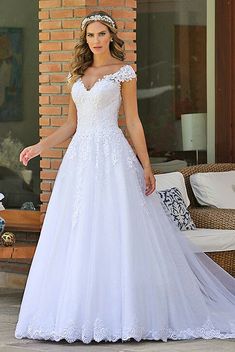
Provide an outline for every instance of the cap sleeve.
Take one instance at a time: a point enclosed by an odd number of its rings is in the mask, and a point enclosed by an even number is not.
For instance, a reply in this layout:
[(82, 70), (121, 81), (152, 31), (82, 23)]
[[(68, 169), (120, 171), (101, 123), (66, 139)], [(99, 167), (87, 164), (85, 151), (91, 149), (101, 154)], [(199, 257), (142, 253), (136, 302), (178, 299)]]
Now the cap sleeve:
[(134, 70), (131, 65), (124, 65), (119, 71), (115, 78), (118, 82), (122, 82), (131, 80), (132, 79), (137, 78), (137, 76)]

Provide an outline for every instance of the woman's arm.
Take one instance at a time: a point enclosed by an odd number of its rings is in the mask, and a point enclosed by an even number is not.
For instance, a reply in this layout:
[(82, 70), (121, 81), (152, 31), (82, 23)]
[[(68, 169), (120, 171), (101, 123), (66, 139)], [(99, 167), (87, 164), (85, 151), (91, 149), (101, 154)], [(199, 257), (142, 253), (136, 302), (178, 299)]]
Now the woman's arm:
[(136, 79), (131, 79), (133, 80), (122, 82), (122, 96), (127, 128), (130, 135), (136, 151), (139, 158), (144, 169), (146, 184), (146, 195), (151, 194), (155, 189), (155, 178), (153, 174), (147, 148), (143, 127), (138, 114), (137, 95), (137, 88)]
[(24, 148), (20, 155), (20, 161), (26, 166), (29, 160), (39, 155), (44, 151), (61, 143), (66, 140), (74, 134), (76, 130), (77, 126), (77, 114), (76, 107), (72, 99), (71, 94), (70, 96), (68, 117), (65, 123), (50, 135), (42, 139), (37, 143), (31, 146)]
[(39, 143), (42, 147), (43, 151), (63, 142), (73, 135), (75, 133), (77, 125), (77, 120), (76, 107), (72, 99), (71, 94), (70, 97), (68, 115), (67, 121), (60, 127), (55, 131), (47, 137), (42, 139)]

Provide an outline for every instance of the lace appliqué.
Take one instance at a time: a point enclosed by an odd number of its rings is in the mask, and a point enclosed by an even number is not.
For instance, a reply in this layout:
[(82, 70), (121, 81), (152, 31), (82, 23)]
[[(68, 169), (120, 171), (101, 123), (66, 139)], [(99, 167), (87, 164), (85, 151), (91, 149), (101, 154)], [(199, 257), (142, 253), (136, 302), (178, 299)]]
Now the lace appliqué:
[(74, 190), (72, 198), (73, 207), (72, 214), (72, 230), (75, 227), (79, 219), (79, 217), (82, 212), (82, 208), (85, 203), (84, 195), (83, 193), (86, 179), (85, 174), (86, 170), (93, 169), (94, 175), (94, 182), (98, 181), (104, 185), (108, 176), (112, 178), (113, 169), (123, 157), (122, 151), (123, 145), (123, 138), (125, 138), (120, 128), (109, 128), (91, 133), (78, 130), (78, 133), (74, 139), (70, 144), (66, 152), (66, 156), (69, 160), (73, 160), (76, 166), (73, 172), (77, 181), (74, 186)]
[(137, 76), (133, 68), (129, 65), (125, 65), (115, 74), (110, 77), (112, 79), (116, 82), (121, 82), (128, 81), (132, 79), (137, 79)]
[(133, 180), (137, 180), (137, 186), (140, 197), (140, 199), (141, 205), (144, 211), (147, 215), (151, 215), (149, 212), (149, 210), (147, 202), (147, 197), (149, 197), (145, 195), (145, 190), (146, 186), (145, 181), (143, 169), (138, 160), (131, 146), (128, 146), (128, 152), (127, 163), (129, 167), (130, 172), (134, 173)]
[(26, 338), (58, 341), (65, 339), (69, 344), (79, 340), (87, 344), (94, 340), (94, 341), (99, 342), (103, 341), (108, 342), (115, 342), (120, 339), (122, 342), (130, 340), (132, 338), (139, 342), (141, 340), (161, 340), (166, 343), (168, 339), (173, 340), (180, 340), (201, 338), (206, 339), (218, 338), (219, 339), (235, 338), (235, 332), (227, 333), (229, 332), (222, 332), (218, 329), (215, 328), (212, 322), (209, 318), (207, 320), (203, 325), (196, 328), (188, 328), (184, 330), (177, 329), (173, 329), (166, 327), (159, 330), (148, 330), (141, 325), (136, 319), (132, 326), (125, 326), (114, 331), (107, 327), (101, 319), (97, 318), (94, 323), (86, 322), (81, 326), (73, 321), (66, 324), (66, 328), (60, 330), (56, 329), (52, 323), (50, 328), (47, 323), (47, 329), (43, 326), (37, 325), (37, 323), (30, 325), (26, 331), (20, 332), (20, 326), (18, 326), (15, 333), (15, 337), (19, 339)]

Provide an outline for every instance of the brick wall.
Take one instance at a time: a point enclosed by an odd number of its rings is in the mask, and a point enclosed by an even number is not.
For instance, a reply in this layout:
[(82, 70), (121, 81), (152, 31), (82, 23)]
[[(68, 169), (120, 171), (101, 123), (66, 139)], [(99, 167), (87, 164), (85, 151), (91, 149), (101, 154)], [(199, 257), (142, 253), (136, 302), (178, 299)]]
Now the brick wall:
[[(134, 64), (136, 60), (136, 45), (135, 41), (136, 37), (136, 0), (41, 0), (39, 3), (39, 40), (40, 60), (39, 70), (40, 74), (39, 79), (40, 84), (39, 89), (40, 137), (44, 137), (48, 135), (65, 122), (68, 109), (68, 94), (65, 81), (69, 68), (69, 63), (74, 46), (79, 36), (79, 31), (81, 19), (92, 11), (99, 9), (107, 12), (116, 19), (119, 30), (119, 36), (125, 41), (126, 55), (126, 62)], [(69, 142), (69, 140), (43, 153), (40, 163), (41, 170), (40, 174), (41, 180), (41, 221), (43, 221), (45, 213), (58, 169)], [(122, 106), (120, 110), (119, 125), (130, 142), (126, 129)]]

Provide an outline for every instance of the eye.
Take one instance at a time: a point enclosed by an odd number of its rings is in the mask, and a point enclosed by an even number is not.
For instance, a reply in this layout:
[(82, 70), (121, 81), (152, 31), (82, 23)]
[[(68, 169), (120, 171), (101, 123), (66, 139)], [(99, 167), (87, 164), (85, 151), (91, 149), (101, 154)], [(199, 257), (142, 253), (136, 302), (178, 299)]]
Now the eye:
[(99, 34), (104, 35), (107, 34), (105, 33), (107, 32), (103, 32)]

